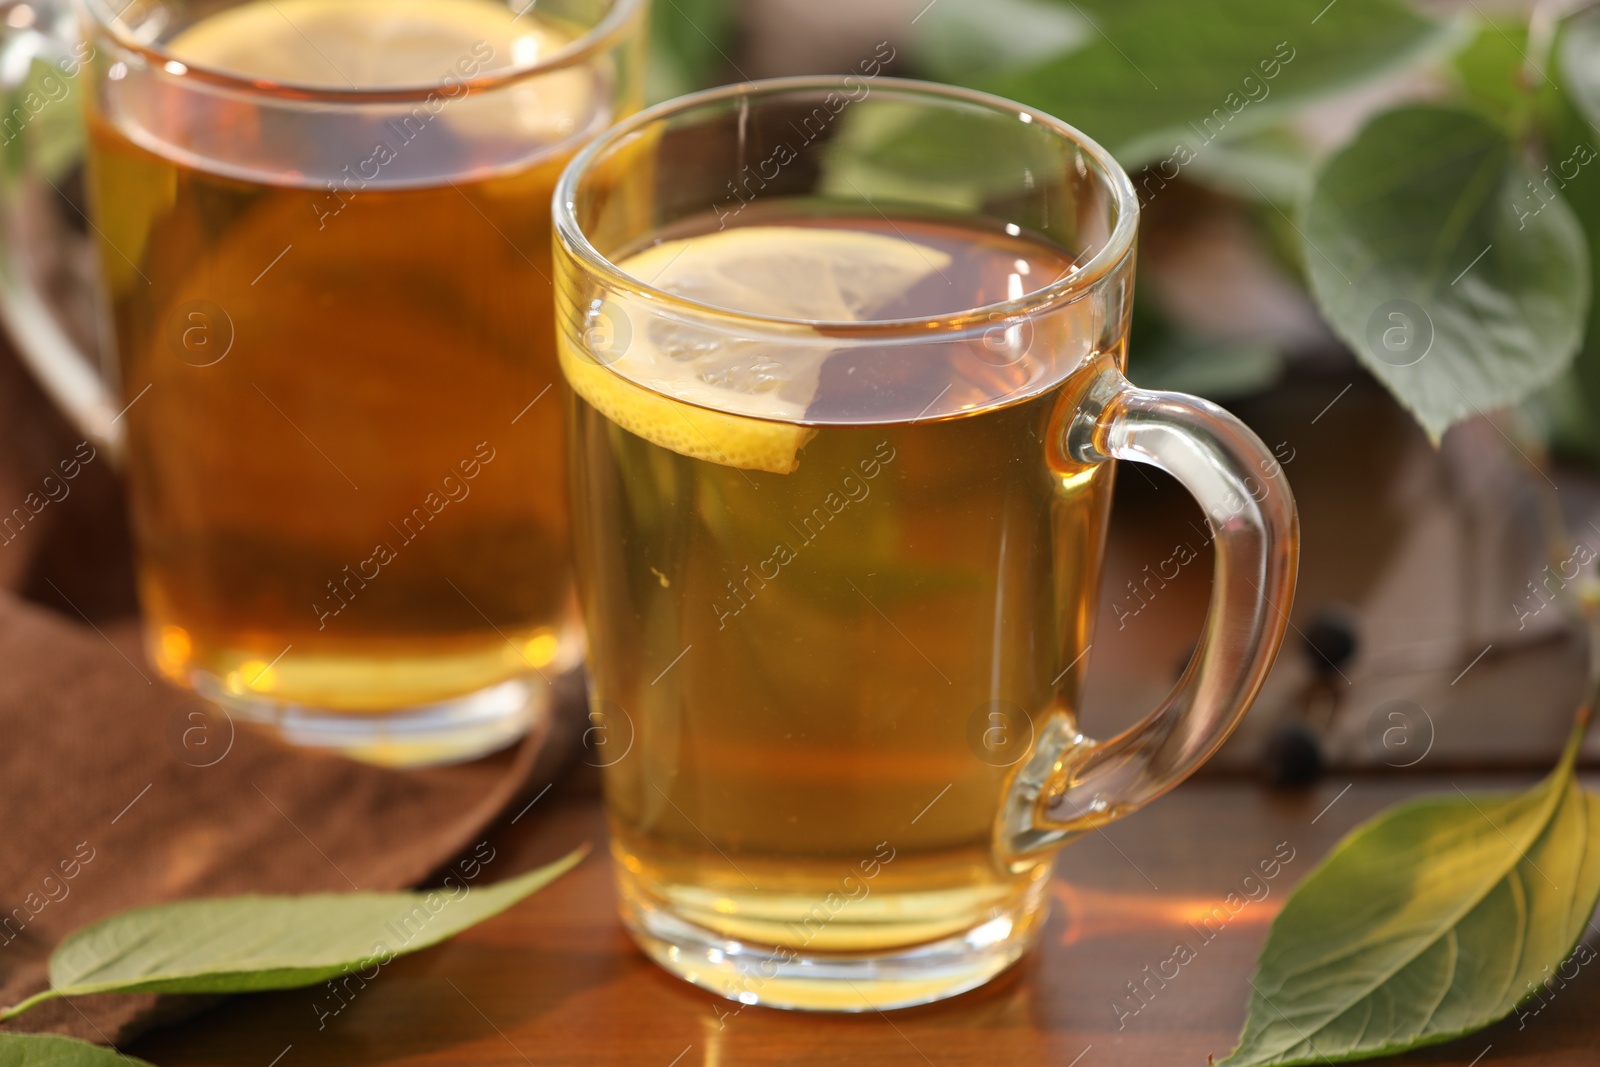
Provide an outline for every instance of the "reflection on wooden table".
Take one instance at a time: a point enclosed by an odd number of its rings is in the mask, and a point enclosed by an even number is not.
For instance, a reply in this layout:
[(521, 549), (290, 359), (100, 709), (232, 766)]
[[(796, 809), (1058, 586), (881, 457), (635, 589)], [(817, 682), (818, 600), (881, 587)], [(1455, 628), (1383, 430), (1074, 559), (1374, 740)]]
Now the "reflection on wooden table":
[[(237, 998), (195, 1020), (150, 1036), (129, 1051), (169, 1067), (284, 1067), (408, 1065), (626, 1064), (659, 1067), (807, 1064), (957, 1067), (963, 1065), (1181, 1067), (1229, 1051), (1243, 1022), (1254, 959), (1283, 898), (1345, 831), (1395, 801), (1429, 790), (1525, 788), (1531, 775), (1334, 776), (1305, 793), (1274, 793), (1246, 780), (1194, 779), (1136, 816), (1069, 847), (1058, 859), (1052, 913), (1038, 951), (988, 986), (938, 1005), (896, 1012), (840, 1016), (787, 1013), (724, 1001), (667, 975), (636, 951), (617, 920), (596, 784), (586, 773), (553, 788), (516, 827), (503, 825), (489, 836), (502, 877), (555, 857), (581, 841), (593, 841), (597, 853), (570, 875), (522, 905), (437, 949), (393, 962), (370, 983), (335, 1000), (324, 987)], [(1520, 1014), (1482, 1033), (1383, 1064), (1561, 1065), (1593, 1063), (1593, 1021), (1600, 1009), (1600, 982), (1584, 974)]]

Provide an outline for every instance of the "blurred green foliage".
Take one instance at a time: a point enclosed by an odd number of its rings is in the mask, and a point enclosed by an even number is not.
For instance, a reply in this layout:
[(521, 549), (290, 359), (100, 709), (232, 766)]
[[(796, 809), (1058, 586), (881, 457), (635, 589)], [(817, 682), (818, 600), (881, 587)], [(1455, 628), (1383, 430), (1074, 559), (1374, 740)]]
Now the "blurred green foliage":
[[(1256, 220), (1268, 248), (1288, 250), (1284, 262), (1304, 281), (1330, 327), (1436, 438), (1461, 418), (1521, 403), (1536, 409), (1557, 445), (1600, 461), (1600, 308), (1590, 298), (1590, 280), (1600, 268), (1600, 130), (1600, 13), (1583, 4), (1538, 5), (1539, 16), (1565, 16), (1530, 33), (1528, 13), (1468, 5), (1447, 16), (1400, 0), (959, 0), (941, 0), (921, 22), (911, 55), (924, 75), (1009, 96), (1063, 117), (1106, 145), (1131, 172), (1143, 200), (1177, 181), (1219, 192)], [(1189, 336), (1144, 302), (1136, 327), (1135, 358), (1147, 380), (1224, 395), (1272, 380), (1260, 344)], [(1416, 311), (1407, 320), (1430, 345), (1417, 361), (1388, 347), (1409, 337), (1390, 314), (1399, 301)]]
[[(1325, 0), (1007, 0), (1006, 11), (1017, 23), (996, 19), (991, 0), (942, 0), (927, 12), (917, 52), (928, 75), (1005, 96), (1067, 119), (1110, 149), (1129, 168), (1171, 157), (1180, 142), (1196, 149), (1217, 138), (1259, 130), (1304, 103), (1390, 71), (1439, 46), (1450, 34), (1449, 28), (1418, 16), (1401, 0), (1367, 0), (1334, 4), (1313, 24)], [(1053, 37), (1068, 44), (1054, 54), (1039, 56), (1039, 41)], [(985, 31), (992, 45), (972, 47)]]
[(732, 0), (653, 0), (650, 13), (651, 35), (647, 95), (652, 103), (727, 81), (733, 66), (730, 55), (734, 25)]

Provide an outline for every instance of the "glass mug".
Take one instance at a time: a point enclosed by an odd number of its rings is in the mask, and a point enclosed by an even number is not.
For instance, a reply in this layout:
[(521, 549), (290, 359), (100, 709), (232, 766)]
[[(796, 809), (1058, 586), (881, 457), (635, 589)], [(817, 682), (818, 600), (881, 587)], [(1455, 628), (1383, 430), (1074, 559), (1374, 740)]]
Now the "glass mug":
[[(3, 138), (21, 152), (21, 171), (6, 188), (3, 310), (24, 357), (89, 439), (119, 457), (127, 475), (148, 655), (166, 677), (293, 741), (399, 766), (465, 759), (508, 744), (526, 731), (547, 703), (546, 676), (577, 664), (583, 643), (572, 598), (562, 430), (554, 349), (548, 199), (559, 172), (581, 143), (640, 104), (644, 0), (409, 0), (82, 1), (75, 20), (46, 1), (8, 7), (7, 71), (23, 71)], [(39, 266), (61, 251), (29, 221), (73, 178), (62, 135), (75, 116), (75, 91), (88, 123), (86, 190), (109, 318), (103, 378), (45, 308)]]
[[(1218, 748), (1255, 698), (1285, 630), (1299, 556), (1296, 509), (1279, 467), (1258, 439), (1218, 406), (1186, 395), (1140, 391), (1123, 379), (1138, 210), (1132, 183), (1106, 151), (1057, 118), (977, 92), (878, 77), (870, 60), (856, 77), (783, 79), (712, 90), (655, 107), (615, 127), (580, 152), (555, 194), (557, 319), (568, 406), (575, 551), (590, 648), (592, 749), (600, 753), (622, 919), (644, 952), (673, 973), (740, 1002), (849, 1012), (930, 1002), (982, 984), (1022, 955), (1041, 930), (1054, 850), (1138, 809), (1182, 780)], [(1165, 704), (1112, 740), (1089, 740), (1075, 726), (1117, 458), (1168, 470), (1204, 507), (1215, 535), (1215, 594), (1192, 662)]]

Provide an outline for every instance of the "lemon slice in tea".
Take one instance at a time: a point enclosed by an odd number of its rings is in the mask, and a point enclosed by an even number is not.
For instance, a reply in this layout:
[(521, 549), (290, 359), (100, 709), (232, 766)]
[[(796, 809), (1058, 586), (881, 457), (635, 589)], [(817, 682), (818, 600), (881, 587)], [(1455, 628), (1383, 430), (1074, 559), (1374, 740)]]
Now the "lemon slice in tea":
[(495, 0), (253, 0), (202, 19), (179, 33), (163, 48), (177, 59), (246, 77), (326, 89), (376, 89), (438, 85), (436, 96), (395, 112), (376, 134), (397, 151), (436, 115), (446, 115), (444, 122), (462, 135), (526, 139), (534, 147), (567, 138), (600, 122), (605, 94), (596, 90), (593, 72), (582, 66), (550, 71), (478, 96), (461, 91), (458, 82), (485, 74), (536, 64), (570, 45), (577, 35), (574, 28), (541, 20), (532, 10), (523, 18)]
[(178, 59), (246, 76), (305, 86), (374, 89), (437, 83), (446, 75), (461, 75), (453, 66), (460, 59), (476, 60), (477, 70), (490, 70), (523, 61), (519, 53), (551, 51), (569, 41), (530, 18), (513, 25), (511, 10), (490, 0), (254, 0), (207, 17), (177, 34), (164, 48)]
[[(578, 352), (564, 335), (560, 343), (561, 365), (573, 390), (623, 429), (683, 455), (740, 468), (788, 473), (798, 466), (798, 452), (816, 431), (799, 423), (815, 393), (823, 361), (836, 349), (824, 336), (797, 333), (794, 340), (741, 337), (736, 328), (678, 318), (658, 304), (614, 296), (594, 316), (608, 327), (603, 352)], [(844, 229), (778, 226), (753, 226), (658, 244), (620, 262), (622, 271), (659, 289), (731, 311), (786, 319), (832, 322), (862, 321), (950, 263), (948, 253), (900, 238)]]

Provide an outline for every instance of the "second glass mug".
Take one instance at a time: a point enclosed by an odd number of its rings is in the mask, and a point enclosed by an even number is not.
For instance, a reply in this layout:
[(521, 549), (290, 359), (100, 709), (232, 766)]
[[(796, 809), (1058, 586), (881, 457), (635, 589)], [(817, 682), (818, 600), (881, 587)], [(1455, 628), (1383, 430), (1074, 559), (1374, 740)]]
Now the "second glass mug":
[[(330, 747), (373, 762), (407, 765), (463, 760), (514, 742), (542, 712), (547, 676), (575, 665), (583, 643), (572, 600), (562, 436), (552, 324), (548, 196), (561, 169), (583, 141), (640, 105), (644, 0), (368, 0), (83, 0), (72, 13), (57, 0), (5, 4), (5, 71), (34, 79), (10, 88), (28, 105), (7, 118), (5, 139), (24, 164), (7, 182), (1, 310), (42, 383), (97, 448), (121, 460), (128, 483), (149, 659), (169, 678), (299, 744)], [(77, 102), (88, 121), (86, 186), (109, 318), (102, 375), (45, 310), (36, 267), (61, 256), (33, 222), (68, 179), (58, 153)]]
[[(780, 79), (713, 90), (655, 107), (602, 134), (566, 170), (555, 193), (558, 347), (568, 384), (574, 537), (616, 878), (624, 923), (647, 954), (675, 974), (743, 1003), (849, 1012), (926, 1003), (978, 986), (1019, 958), (1040, 933), (1055, 849), (1139, 808), (1183, 780), (1218, 748), (1253, 701), (1283, 637), (1298, 564), (1298, 522), (1291, 494), (1273, 455), (1234, 417), (1198, 397), (1138, 390), (1124, 379), (1138, 209), (1131, 181), (1104, 149), (1054, 117), (980, 93), (884, 78)], [(1172, 474), (1202, 505), (1214, 535), (1214, 595), (1192, 661), (1168, 699), (1142, 722), (1106, 742), (1083, 737), (1076, 724), (1116, 459), (1152, 464)], [(897, 270), (910, 293), (894, 312), (859, 313)], [(950, 305), (940, 286), (989, 295)]]

